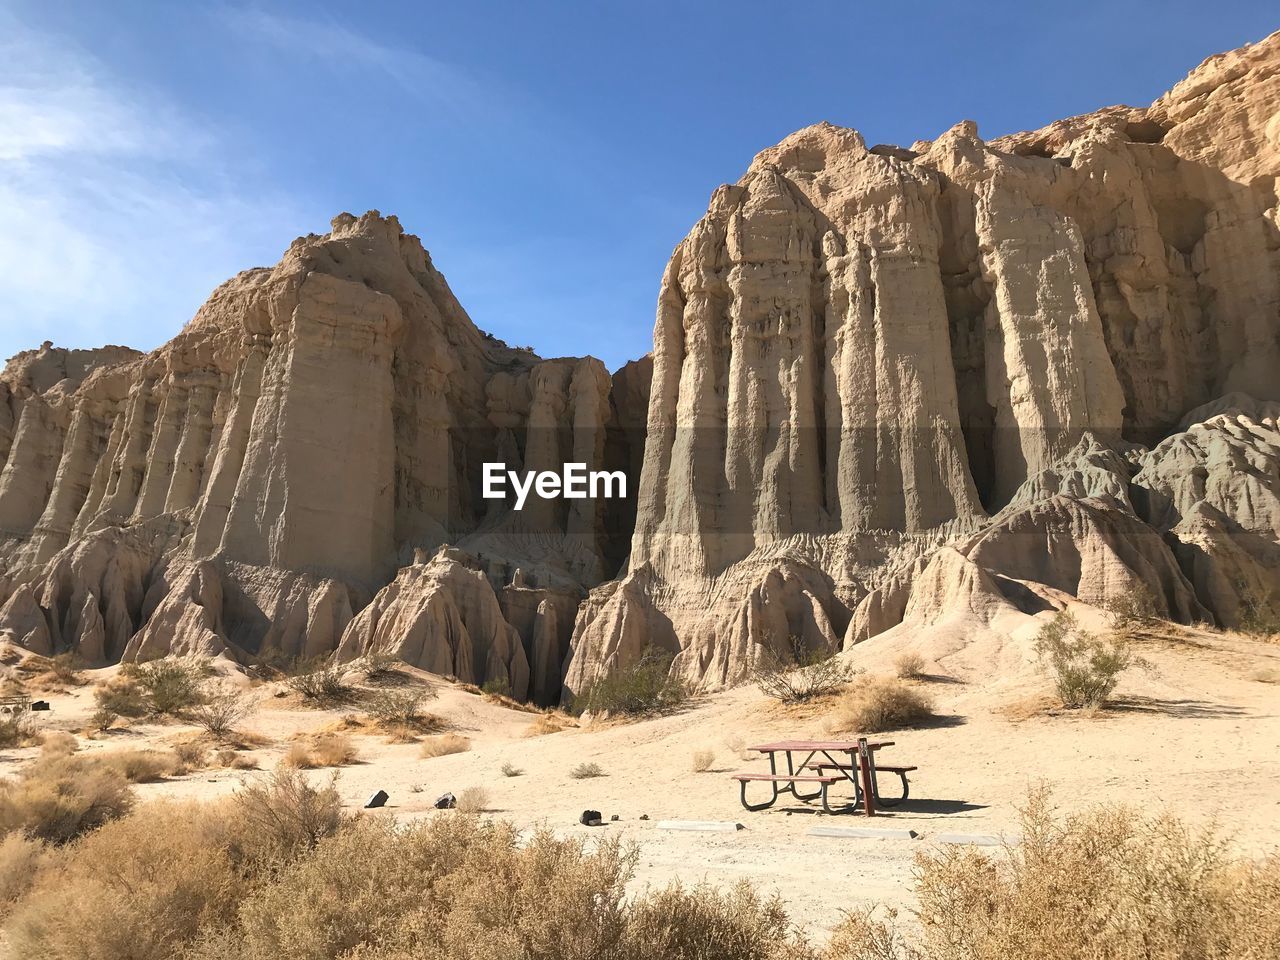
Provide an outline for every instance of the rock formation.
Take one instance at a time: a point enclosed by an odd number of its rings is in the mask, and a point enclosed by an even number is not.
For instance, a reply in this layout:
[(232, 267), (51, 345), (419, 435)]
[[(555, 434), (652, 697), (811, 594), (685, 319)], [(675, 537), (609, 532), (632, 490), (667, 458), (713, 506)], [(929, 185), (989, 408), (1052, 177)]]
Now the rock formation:
[[(190, 653), (355, 659), (373, 650), (548, 704), (662, 646), (684, 678), (711, 687), (743, 679), (766, 651), (834, 650), (907, 624), (989, 622), (1079, 599), (1096, 605), (1141, 593), (1165, 617), (1236, 625), (1280, 604), (1280, 35), (1209, 60), (1149, 108), (1114, 107), (987, 143), (969, 121), (909, 148), (867, 145), (857, 132), (820, 123), (759, 154), (737, 184), (720, 187), (662, 276), (652, 355), (611, 374), (594, 358), (542, 359), (487, 337), (473, 325), (421, 245), (390, 216), (337, 217), (329, 234), (299, 238), (274, 268), (246, 271), (221, 286), (175, 339), (155, 352), (38, 350), (15, 357), (0, 375), (0, 633), (41, 653), (74, 649), (92, 663)], [(516, 470), (557, 470), (567, 461), (626, 471), (637, 490), (626, 500), (533, 499), (524, 510), (480, 496), (482, 464), (494, 460)]]
[(676, 654), (675, 671), (713, 686), (742, 679), (765, 647), (785, 653), (792, 635), (811, 645), (858, 642), (902, 622), (929, 623), (960, 605), (983, 615), (1057, 594), (1101, 604), (1141, 590), (1166, 617), (1239, 623), (1243, 595), (1267, 605), (1280, 600), (1277, 515), (1280, 479), (1274, 400), (1280, 399), (1280, 35), (1208, 61), (1148, 109), (1116, 107), (986, 143), (970, 121), (911, 147), (867, 146), (857, 132), (820, 123), (759, 154), (738, 183), (716, 190), (707, 213), (674, 252), (659, 293), (648, 439), (629, 569), (623, 582), (596, 588), (576, 623), (567, 686), (574, 691), (654, 642)]

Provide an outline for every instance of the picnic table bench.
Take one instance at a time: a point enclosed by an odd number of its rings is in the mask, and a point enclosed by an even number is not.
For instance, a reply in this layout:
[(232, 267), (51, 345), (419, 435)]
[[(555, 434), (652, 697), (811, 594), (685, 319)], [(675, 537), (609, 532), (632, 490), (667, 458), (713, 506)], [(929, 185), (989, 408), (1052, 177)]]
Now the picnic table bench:
[[(754, 746), (751, 750), (769, 756), (770, 773), (740, 772), (732, 776), (740, 785), (742, 806), (751, 812), (770, 808), (785, 792), (804, 802), (820, 799), (823, 809), (832, 814), (852, 811), (861, 806), (869, 817), (877, 806), (893, 807), (906, 800), (909, 794), (908, 773), (915, 770), (915, 766), (879, 764), (875, 758), (875, 752), (894, 745), (892, 741), (874, 742), (860, 738), (846, 741), (816, 741), (788, 740)], [(893, 773), (899, 777), (902, 789), (899, 797), (884, 797), (879, 793), (878, 773)], [(832, 806), (830, 794), (831, 785), (850, 782), (854, 787), (854, 802), (840, 806)], [(747, 797), (748, 783), (767, 782), (771, 788), (770, 799), (752, 804)], [(813, 784), (817, 789), (802, 792), (797, 784)], [(779, 769), (779, 756), (785, 757), (785, 773)], [(803, 757), (797, 765), (797, 754)]]

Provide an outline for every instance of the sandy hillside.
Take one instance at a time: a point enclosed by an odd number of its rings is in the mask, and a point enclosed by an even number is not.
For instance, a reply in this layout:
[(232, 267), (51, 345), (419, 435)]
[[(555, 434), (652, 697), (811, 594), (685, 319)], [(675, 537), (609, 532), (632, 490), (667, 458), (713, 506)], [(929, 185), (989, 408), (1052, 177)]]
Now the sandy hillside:
[[(640, 844), (638, 885), (705, 881), (723, 886), (745, 878), (782, 895), (799, 923), (819, 935), (839, 920), (841, 910), (866, 901), (909, 906), (913, 854), (943, 833), (1016, 835), (1017, 805), (1033, 782), (1048, 781), (1063, 809), (1112, 800), (1171, 810), (1194, 821), (1217, 820), (1244, 850), (1264, 851), (1280, 843), (1280, 647), (1230, 634), (1173, 628), (1139, 636), (1134, 643), (1151, 668), (1126, 675), (1116, 707), (1093, 715), (1047, 710), (1049, 685), (1028, 660), (1034, 620), (1003, 634), (951, 633), (944, 627), (913, 637), (894, 631), (860, 645), (846, 657), (869, 673), (885, 672), (905, 648), (925, 654), (931, 678), (923, 682), (941, 719), (931, 727), (883, 735), (896, 744), (881, 754), (882, 761), (918, 764), (908, 805), (876, 819), (874, 825), (911, 828), (917, 840), (824, 839), (805, 835), (816, 824), (863, 826), (863, 816), (828, 817), (798, 802), (754, 814), (741, 809), (731, 771), (765, 767), (740, 748), (772, 739), (828, 735), (829, 703), (783, 708), (748, 686), (709, 696), (672, 715), (633, 723), (600, 723), (529, 737), (537, 717), (413, 669), (403, 669), (397, 683), (428, 686), (439, 694), (425, 706), (451, 730), (472, 740), (469, 752), (423, 760), (419, 743), (394, 743), (378, 733), (350, 730), (360, 758), (337, 770), (339, 791), (354, 812), (380, 787), (392, 797), (383, 815), (406, 819), (436, 815), (431, 804), (442, 793), (481, 785), (489, 791), (488, 814), (528, 826), (546, 824), (564, 835), (621, 835)], [(343, 715), (361, 716), (359, 704), (332, 710), (307, 709), (282, 683), (254, 683), (220, 665), (259, 698), (241, 753), (268, 770), (300, 734), (343, 726)], [(82, 735), (93, 706), (92, 690), (119, 668), (85, 673), (89, 683), (47, 693), (53, 709), (40, 720), (43, 728), (77, 732), (86, 752), (169, 746), (198, 732), (189, 724), (141, 722), (91, 738)], [(217, 767), (138, 786), (141, 796), (204, 799), (224, 795), (260, 772)], [(670, 818), (737, 821), (746, 827), (737, 833), (685, 833), (657, 829), (657, 821)], [(37, 747), (0, 751), (0, 769), (10, 774), (37, 753)], [(620, 819), (597, 829), (577, 825), (587, 807)], [(597, 762), (606, 776), (573, 780), (568, 771), (582, 762)], [(693, 772), (693, 755), (708, 748), (716, 753), (709, 772)], [(509, 778), (500, 769), (508, 762), (523, 772)]]

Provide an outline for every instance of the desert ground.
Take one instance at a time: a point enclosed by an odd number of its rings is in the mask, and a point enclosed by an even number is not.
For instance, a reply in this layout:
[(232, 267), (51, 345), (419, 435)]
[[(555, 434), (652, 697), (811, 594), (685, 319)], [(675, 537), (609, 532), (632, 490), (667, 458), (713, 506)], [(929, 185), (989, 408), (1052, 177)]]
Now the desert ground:
[[(581, 722), (557, 714), (566, 729), (534, 735), (540, 715), (412, 668), (399, 667), (386, 684), (428, 687), (438, 695), (423, 704), (448, 730), (471, 740), (467, 752), (423, 759), (420, 742), (401, 742), (360, 724), (360, 700), (326, 710), (307, 707), (285, 681), (253, 681), (230, 662), (217, 662), (215, 670), (250, 692), (257, 706), (241, 727), (240, 751), (257, 769), (212, 767), (136, 785), (141, 798), (208, 799), (223, 796), (277, 764), (294, 742), (320, 730), (344, 730), (359, 751), (355, 763), (307, 772), (316, 779), (337, 775), (337, 787), (353, 813), (379, 788), (391, 795), (385, 808), (364, 814), (402, 819), (461, 815), (432, 807), (438, 795), (481, 786), (489, 793), (484, 815), (508, 819), (522, 827), (549, 826), (560, 835), (621, 836), (640, 848), (636, 886), (703, 883), (724, 887), (745, 879), (782, 897), (798, 925), (820, 939), (853, 906), (872, 904), (911, 908), (913, 856), (945, 832), (1017, 839), (1019, 804), (1036, 784), (1047, 784), (1064, 812), (1099, 803), (1126, 803), (1150, 812), (1167, 808), (1190, 823), (1215, 823), (1241, 852), (1264, 853), (1280, 845), (1280, 644), (1236, 634), (1169, 626), (1136, 633), (1131, 642), (1149, 666), (1127, 672), (1111, 707), (1090, 713), (1055, 709), (1050, 683), (1029, 652), (1041, 616), (1004, 633), (940, 628), (918, 636), (892, 630), (841, 655), (866, 673), (889, 673), (902, 650), (915, 649), (925, 657), (927, 677), (916, 682), (931, 697), (938, 719), (924, 728), (891, 732), (881, 761), (916, 765), (909, 802), (868, 822), (860, 814), (832, 817), (797, 801), (754, 814), (741, 808), (731, 772), (766, 767), (747, 747), (773, 739), (830, 735), (830, 700), (783, 707), (751, 685), (700, 697), (669, 715), (628, 722), (606, 719)], [(49, 689), (40, 729), (75, 733), (84, 752), (148, 748), (165, 750), (202, 732), (186, 721), (134, 721), (98, 734), (87, 732), (96, 689), (121, 668), (82, 672), (81, 683)], [(915, 840), (820, 838), (806, 833), (818, 824), (910, 828)], [(733, 833), (678, 832), (656, 826), (665, 819), (732, 821), (745, 828)], [(0, 751), (0, 772), (9, 776), (40, 752), (34, 746)], [(585, 761), (599, 764), (604, 776), (574, 780), (570, 770)], [(602, 811), (604, 826), (584, 827), (577, 822), (585, 808)], [(711, 769), (695, 772), (694, 754), (713, 750)], [(19, 650), (8, 646), (5, 670), (17, 670)], [(1103, 615), (1079, 606), (1082, 623)]]

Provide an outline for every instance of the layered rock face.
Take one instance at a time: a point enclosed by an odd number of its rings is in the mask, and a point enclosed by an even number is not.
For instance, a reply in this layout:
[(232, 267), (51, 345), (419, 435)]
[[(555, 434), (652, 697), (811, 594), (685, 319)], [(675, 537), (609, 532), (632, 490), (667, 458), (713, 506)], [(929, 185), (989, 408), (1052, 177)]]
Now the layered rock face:
[[(766, 652), (831, 651), (907, 624), (974, 624), (1062, 605), (1143, 596), (1164, 616), (1233, 626), (1280, 610), (1280, 35), (1208, 61), (1149, 108), (1116, 107), (986, 143), (971, 122), (909, 147), (867, 146), (857, 132), (824, 124), (802, 130), (757, 156), (739, 182), (719, 188), (662, 277), (652, 355), (611, 374), (594, 358), (542, 359), (489, 338), (474, 327), (418, 240), (376, 213), (336, 218), (331, 234), (299, 238), (274, 268), (246, 271), (221, 286), (174, 341), (154, 352), (38, 350), (15, 357), (0, 375), (0, 634), (41, 653), (76, 650), (93, 663), (191, 653), (353, 658), (378, 650), (474, 683), (503, 682), (517, 696), (552, 704), (659, 645), (683, 678), (709, 688), (742, 680)], [(639, 493), (627, 500), (533, 498), (523, 510), (480, 496), (482, 463), (558, 472), (566, 461), (625, 472)]]
[(856, 132), (823, 124), (800, 131), (757, 156), (740, 181), (715, 191), (707, 214), (677, 248), (663, 279), (656, 324), (648, 442), (628, 575), (592, 594), (578, 620), (566, 685), (576, 690), (654, 642), (676, 653), (676, 672), (715, 686), (742, 678), (767, 648), (783, 654), (794, 636), (828, 649), (882, 632), (909, 615), (924, 623), (959, 603), (985, 610), (1055, 591), (1100, 604), (1140, 589), (1168, 617), (1237, 623), (1242, 602), (1274, 604), (1280, 583), (1275, 517), (1280, 481), (1274, 400), (1280, 399), (1280, 40), (1280, 35), (1211, 59), (1148, 109), (1113, 108), (988, 143), (968, 121), (908, 149), (867, 145)]
[[(648, 401), (644, 370), (623, 372), (625, 388), (615, 402), (610, 374), (593, 358), (542, 361), (530, 352), (511, 349), (477, 331), (416, 238), (403, 233), (394, 217), (337, 217), (330, 234), (296, 240), (277, 267), (244, 272), (219, 288), (177, 339), (146, 357), (120, 348), (75, 353), (46, 347), (13, 359), (0, 379), (0, 628), (35, 649), (76, 649), (90, 662), (191, 652), (359, 655), (382, 639), (354, 614), (420, 602), (452, 604), (462, 618), (495, 615), (499, 593), (523, 571), (520, 589), (556, 609), (548, 618), (521, 617), (523, 637), (502, 619), (503, 655), (488, 637), (460, 674), (481, 682), (499, 675), (522, 697), (537, 650), (557, 678), (578, 598), (617, 571), (631, 528), (625, 505), (594, 502), (533, 499), (522, 515), (479, 495), (483, 462), (502, 461), (515, 471), (579, 461), (596, 468), (636, 458), (625, 424)], [(447, 541), (469, 551), (434, 563), (464, 567), (424, 586), (433, 596), (408, 600), (395, 572)], [(418, 663), (437, 665), (450, 640), (433, 635), (412, 653)]]

